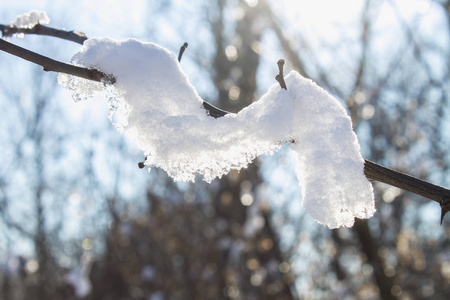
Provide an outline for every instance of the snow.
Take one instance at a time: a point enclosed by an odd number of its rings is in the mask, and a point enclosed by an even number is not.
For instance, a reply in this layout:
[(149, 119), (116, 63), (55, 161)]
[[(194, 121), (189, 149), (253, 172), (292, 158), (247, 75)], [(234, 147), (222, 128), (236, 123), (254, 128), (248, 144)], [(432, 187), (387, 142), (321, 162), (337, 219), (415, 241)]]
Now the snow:
[(146, 164), (149, 168), (153, 166), (163, 169), (177, 181), (193, 181), (197, 172), (208, 182), (227, 173), (231, 170), (244, 168), (259, 155), (278, 150), (282, 143), (295, 140), (291, 147), (297, 158), (296, 172), (302, 189), (303, 205), (317, 221), (330, 227), (352, 226), (355, 217), (368, 218), (375, 212), (372, 186), (363, 174), (364, 163), (357, 138), (352, 129), (351, 121), (342, 105), (323, 89), (294, 71), (285, 78), (288, 90), (281, 89), (278, 84), (274, 84), (263, 97), (238, 113), (215, 119), (208, 115), (202, 105), (203, 101), (189, 82), (175, 56), (161, 46), (132, 39), (120, 41), (107, 38), (88, 39), (72, 60), (72, 64), (96, 68), (117, 78), (114, 87), (62, 74), (58, 77), (60, 84), (72, 90), (76, 99), (82, 99), (99, 92), (104, 92), (115, 110), (114, 122), (118, 129), (136, 143), (147, 157)]
[(50, 21), (49, 17), (47, 16), (46, 12), (42, 11), (32, 10), (32, 11), (17, 16), (15, 21), (9, 24), (11, 25), (22, 28), (31, 28), (37, 24), (39, 23), (42, 24), (48, 24)]

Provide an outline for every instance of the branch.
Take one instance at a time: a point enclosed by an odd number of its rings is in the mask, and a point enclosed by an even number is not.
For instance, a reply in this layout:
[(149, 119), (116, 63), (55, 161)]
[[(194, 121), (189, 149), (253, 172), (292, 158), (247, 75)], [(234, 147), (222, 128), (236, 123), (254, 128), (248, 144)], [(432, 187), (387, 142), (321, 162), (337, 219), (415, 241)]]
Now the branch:
[[(365, 159), (365, 164), (364, 171), (365, 175), (368, 179), (385, 183), (424, 197), (442, 204), (450, 201), (450, 190), (445, 188), (428, 182), (412, 176), (375, 163), (369, 160)], [(219, 109), (204, 101), (203, 105), (210, 116), (217, 118), (225, 116), (228, 112)], [(295, 141), (290, 141), (290, 143), (295, 143)]]
[(84, 41), (88, 39), (85, 33), (81, 33), (83, 32), (68, 31), (57, 29), (43, 25), (38, 23), (31, 28), (21, 27), (17, 27), (13, 25), (4, 25), (0, 24), (0, 31), (2, 31), (3, 37), (9, 37), (15, 34), (33, 34), (50, 36), (59, 38), (75, 42), (82, 45)]
[[(406, 174), (391, 169), (365, 159), (364, 173), (369, 180), (373, 180), (385, 183), (438, 202), (441, 206), (441, 225), (445, 215), (450, 209), (450, 190)], [(10, 43), (0, 38), (0, 50), (4, 51), (34, 63), (42, 66), (45, 71), (52, 71), (59, 72), (91, 80), (102, 82), (109, 84), (114, 84), (116, 80), (113, 75), (106, 74), (96, 69), (80, 67), (60, 62), (41, 55)], [(78, 33), (61, 31), (40, 25), (41, 29), (31, 33), (45, 35), (49, 35), (73, 41), (75, 40), (67, 37)], [(203, 105), (208, 114), (215, 118), (222, 117), (229, 113), (214, 106), (203, 100)], [(286, 85), (284, 81), (283, 70), (284, 60), (278, 60), (279, 73), (276, 78), (282, 88), (287, 89)], [(5, 36), (5, 32), (9, 33), (9, 27), (0, 24), (0, 29)], [(180, 50), (179, 59), (186, 48), (183, 46)], [(138, 165), (143, 168), (143, 162)], [(28, 33), (22, 30), (20, 33)], [(88, 38), (84, 35), (84, 41)], [(296, 141), (290, 141), (291, 144)]]
[(364, 172), (367, 178), (373, 180), (385, 183), (399, 188), (435, 201), (441, 205), (441, 225), (445, 215), (450, 209), (450, 190), (445, 188), (406, 174), (391, 169), (377, 164), (369, 160), (365, 160)]
[(91, 68), (86, 68), (80, 67), (54, 60), (45, 56), (36, 53), (21, 47), (13, 44), (3, 39), (0, 39), (0, 50), (4, 51), (10, 54), (17, 56), (21, 58), (39, 65), (43, 67), (44, 71), (51, 71), (63, 73), (79, 77), (86, 79), (105, 83), (106, 84), (114, 84), (116, 80), (114, 76), (109, 74), (106, 74), (98, 70)]
[(284, 79), (283, 68), (283, 67), (285, 63), (284, 59), (279, 59), (277, 63), (279, 71), (279, 74), (276, 75), (275, 78), (279, 83), (282, 89), (288, 90)]
[[(450, 211), (450, 190), (412, 176), (375, 163), (365, 158), (364, 171), (365, 176), (370, 180), (378, 181), (401, 189), (424, 197), (437, 202), (441, 205), (441, 226), (446, 213)], [(230, 113), (219, 109), (204, 101), (203, 105), (209, 115), (215, 118), (223, 117), (225, 115)], [(285, 82), (278, 77), (282, 72), (284, 60), (279, 59), (278, 64), (280, 73), (276, 77), (276, 78), (282, 88), (287, 89)], [(289, 143), (296, 143), (292, 139)]]
[(188, 43), (186, 41), (181, 48), (180, 48), (178, 57), (178, 61), (181, 62), (181, 59), (183, 54), (187, 48), (188, 47)]

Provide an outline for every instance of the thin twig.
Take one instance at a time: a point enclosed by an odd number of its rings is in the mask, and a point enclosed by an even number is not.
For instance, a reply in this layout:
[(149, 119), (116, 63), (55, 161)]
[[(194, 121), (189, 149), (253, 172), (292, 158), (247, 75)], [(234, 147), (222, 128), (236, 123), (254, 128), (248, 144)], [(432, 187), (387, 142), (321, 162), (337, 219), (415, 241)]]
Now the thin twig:
[(147, 157), (145, 157), (143, 162), (139, 162), (138, 165), (139, 168), (141, 169), (145, 167), (145, 162), (147, 159)]
[(365, 165), (364, 172), (367, 178), (373, 180), (385, 183), (413, 193), (435, 201), (442, 204), (442, 198), (450, 198), (450, 190), (401, 172), (382, 166), (371, 161), (365, 160)]
[(49, 36), (55, 37), (75, 42), (82, 45), (84, 41), (88, 39), (85, 33), (80, 32), (68, 31), (54, 28), (43, 25), (38, 23), (34, 26), (30, 28), (26, 27), (19, 27), (12, 25), (4, 25), (0, 24), (0, 31), (2, 31), (3, 37), (8, 37), (12, 36), (16, 34), (33, 34)]
[(51, 71), (63, 73), (83, 78), (90, 80), (101, 82), (108, 84), (114, 84), (116, 80), (113, 75), (106, 74), (96, 69), (90, 68), (85, 68), (57, 61), (21, 47), (13, 44), (3, 39), (0, 39), (0, 50), (4, 51), (10, 54), (17, 56), (21, 58), (39, 65), (43, 67), (44, 71)]
[(283, 68), (283, 67), (285, 63), (284, 59), (279, 59), (277, 63), (279, 69), (279, 73), (275, 76), (275, 78), (279, 83), (282, 89), (288, 90), (284, 79)]
[(182, 45), (184, 46), (181, 46), (178, 57), (178, 61), (180, 62), (183, 54), (187, 48), (188, 47), (188, 43), (186, 42)]

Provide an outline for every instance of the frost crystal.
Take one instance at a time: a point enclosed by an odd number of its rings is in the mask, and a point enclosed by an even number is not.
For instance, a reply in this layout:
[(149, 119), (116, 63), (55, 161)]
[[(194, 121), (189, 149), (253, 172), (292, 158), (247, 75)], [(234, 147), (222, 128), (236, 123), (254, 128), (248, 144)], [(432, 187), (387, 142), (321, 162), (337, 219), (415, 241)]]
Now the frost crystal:
[[(78, 65), (95, 68), (116, 76), (114, 106), (127, 108), (121, 117), (115, 120), (116, 126), (139, 146), (147, 157), (145, 165), (163, 168), (177, 181), (192, 181), (198, 172), (208, 182), (227, 173), (232, 169), (244, 169), (256, 156), (277, 150), (282, 142), (294, 140), (292, 148), (297, 158), (297, 174), (302, 190), (303, 205), (317, 221), (330, 227), (352, 226), (355, 217), (368, 218), (375, 212), (372, 186), (363, 174), (364, 161), (360, 154), (357, 138), (352, 129), (351, 121), (342, 105), (334, 98), (314, 83), (295, 72), (291, 72), (285, 79), (289, 90), (283, 90), (275, 83), (264, 96), (237, 114), (230, 114), (218, 119), (208, 116), (195, 89), (189, 82), (175, 56), (160, 46), (131, 39), (118, 41), (107, 38), (88, 39), (71, 61)], [(91, 83), (65, 75), (60, 75), (59, 82), (79, 95), (83, 93), (90, 95), (95, 91), (105, 90), (104, 85)]]
[(32, 10), (32, 11), (17, 16), (15, 21), (9, 24), (11, 25), (22, 28), (31, 28), (37, 24), (39, 23), (42, 24), (48, 24), (50, 21), (49, 17), (47, 16), (46, 12), (42, 11)]

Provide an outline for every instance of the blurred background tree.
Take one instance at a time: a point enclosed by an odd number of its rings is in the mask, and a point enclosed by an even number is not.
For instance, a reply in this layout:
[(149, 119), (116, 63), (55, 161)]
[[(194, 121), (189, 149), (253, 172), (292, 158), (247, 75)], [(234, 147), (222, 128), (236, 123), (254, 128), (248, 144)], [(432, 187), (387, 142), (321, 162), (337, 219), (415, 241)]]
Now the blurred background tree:
[[(199, 178), (194, 184), (176, 183), (159, 169), (147, 173), (136, 167), (142, 158), (132, 145), (118, 134), (107, 119), (107, 104), (101, 98), (71, 103), (67, 92), (56, 85), (56, 75), (46, 74), (37, 68), (3, 53), (1, 58), (0, 103), (4, 116), (1, 120), (0, 216), (3, 235), (0, 239), (0, 298), (5, 299), (418, 299), (447, 299), (450, 294), (449, 222), (439, 226), (440, 209), (437, 204), (386, 185), (374, 183), (378, 213), (369, 220), (358, 220), (353, 228), (330, 230), (316, 223), (300, 208), (300, 193), (288, 147), (271, 156), (261, 157), (247, 168), (207, 184)], [(161, 44), (176, 53), (185, 40), (190, 43), (181, 63), (204, 99), (224, 109), (236, 112), (259, 98), (274, 82), (277, 58), (286, 57), (288, 71), (294, 69), (314, 80), (346, 105), (359, 138), (363, 157), (448, 187), (448, 123), (446, 119), (449, 107), (450, 23), (449, 1), (307, 1), (232, 0), (198, 1), (195, 5), (173, 0), (151, 4), (136, 2), (107, 10), (109, 3), (88, 4), (82, 1), (76, 9), (68, 2), (58, 7), (44, 1), (36, 5), (2, 4), (1, 22), (6, 23), (18, 14), (34, 9), (46, 10), (55, 26), (84, 31), (89, 36), (104, 35), (120, 38), (133, 37)], [(66, 61), (79, 47), (53, 38), (28, 36), (14, 42)]]

